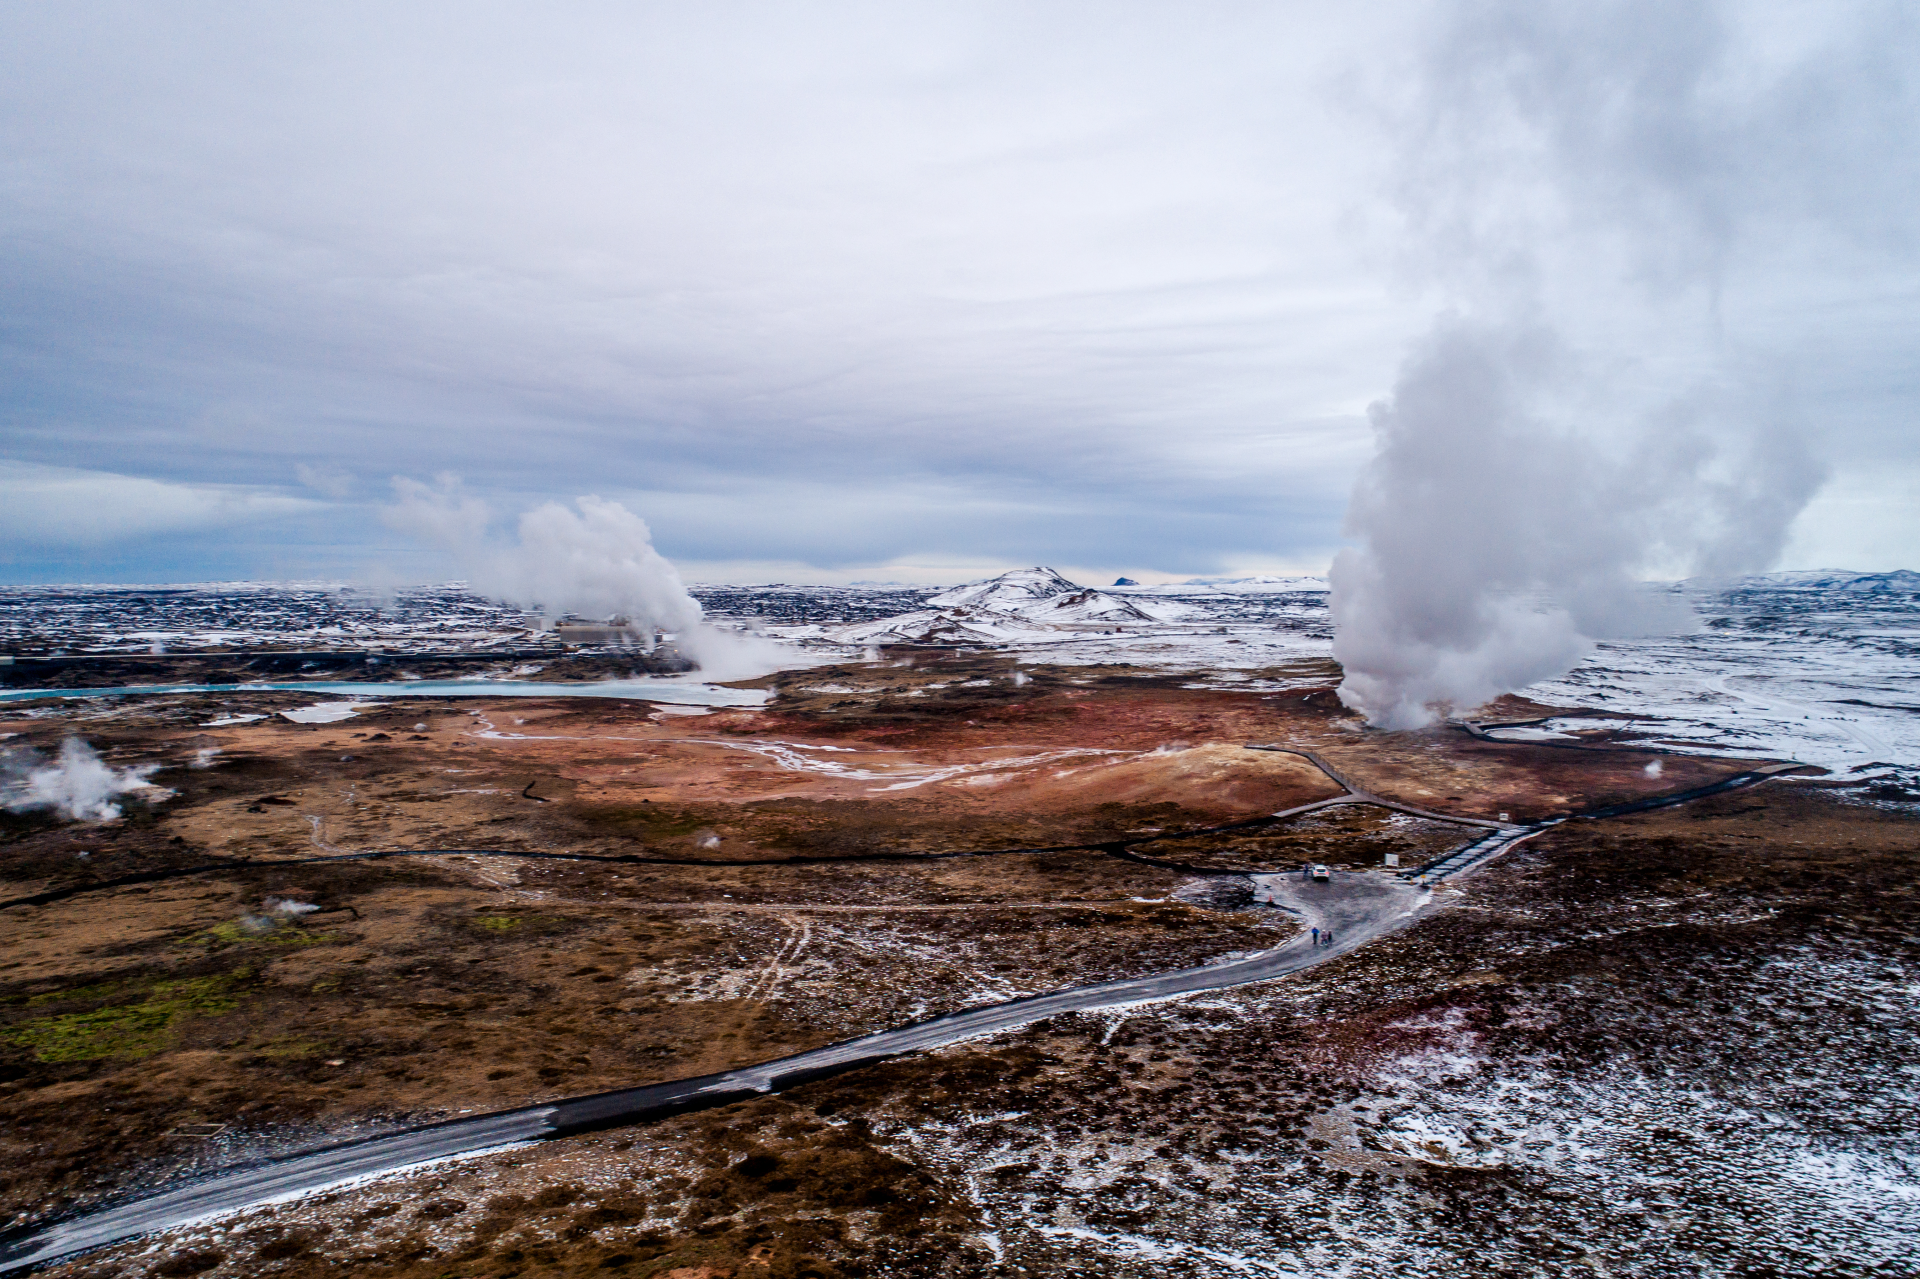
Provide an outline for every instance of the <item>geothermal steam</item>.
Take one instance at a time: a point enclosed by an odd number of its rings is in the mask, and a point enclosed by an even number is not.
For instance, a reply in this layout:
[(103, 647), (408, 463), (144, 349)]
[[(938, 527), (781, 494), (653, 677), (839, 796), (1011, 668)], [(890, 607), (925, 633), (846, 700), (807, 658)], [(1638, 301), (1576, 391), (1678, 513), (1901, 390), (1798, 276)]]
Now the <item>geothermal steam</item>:
[(647, 522), (620, 503), (593, 496), (578, 497), (572, 508), (552, 501), (524, 513), (517, 523), (517, 543), (505, 544), (488, 536), (493, 514), (484, 502), (461, 491), (457, 481), (444, 477), (437, 487), (402, 478), (394, 480), (399, 501), (384, 513), (391, 526), (450, 552), (475, 592), (532, 610), (597, 619), (624, 617), (644, 634), (666, 630), (709, 680), (749, 678), (776, 669), (793, 654), (771, 641), (717, 630), (703, 623), (701, 605), (688, 594), (674, 566), (653, 547)]
[(1412, 728), (1570, 669), (1599, 639), (1693, 626), (1692, 611), (1674, 594), (1640, 585), (1651, 574), (1722, 577), (1769, 568), (1822, 473), (1799, 446), (1785, 387), (1790, 344), (1734, 340), (1727, 298), (1778, 298), (1807, 279), (1766, 275), (1784, 246), (1867, 271), (1906, 240), (1884, 224), (1912, 205), (1891, 195), (1911, 179), (1911, 77), (1893, 64), (1905, 42), (1873, 27), (1898, 20), (1892, 9), (1822, 10), (1832, 21), (1798, 28), (1788, 57), (1750, 14), (1700, 0), (1464, 0), (1443, 9), (1397, 117), (1402, 146), (1392, 184), (1409, 230), (1406, 258), (1421, 284), (1439, 291), (1442, 313), (1406, 360), (1391, 397), (1370, 409), (1378, 452), (1356, 483), (1331, 581), (1342, 699), (1380, 727)]
[(488, 540), (492, 511), (478, 499), (460, 492), (457, 483), (446, 479), (436, 488), (403, 478), (394, 482), (400, 501), (386, 512), (390, 525), (452, 552), (475, 592), (526, 608), (599, 619), (623, 614), (637, 626), (679, 632), (693, 628), (701, 619), (701, 607), (686, 591), (674, 567), (653, 548), (648, 524), (621, 504), (592, 496), (578, 498), (573, 509), (552, 501), (524, 513), (518, 522), (518, 545), (500, 545)]
[(1673, 593), (1643, 584), (1648, 572), (1674, 567), (1715, 576), (1765, 567), (1779, 554), (1789, 521), (1818, 485), (1820, 473), (1789, 430), (1761, 423), (1728, 432), (1717, 419), (1730, 411), (1701, 396), (1656, 415), (1645, 432), (1612, 431), (1604, 442), (1556, 420), (1555, 405), (1580, 378), (1567, 368), (1573, 360), (1541, 329), (1492, 328), (1449, 317), (1408, 362), (1391, 398), (1370, 410), (1379, 450), (1355, 487), (1347, 527), (1361, 545), (1340, 552), (1332, 568), (1335, 654), (1347, 674), (1339, 695), (1377, 726), (1404, 730), (1569, 670), (1599, 639), (1682, 631), (1694, 625), (1693, 612)]
[(104, 763), (90, 745), (76, 737), (65, 740), (56, 759), (49, 763), (35, 752), (24, 750), (12, 752), (0, 764), (0, 793), (6, 808), (13, 812), (52, 808), (68, 819), (101, 822), (116, 820), (122, 815), (118, 797), (153, 786), (147, 779), (158, 765), (116, 769)]

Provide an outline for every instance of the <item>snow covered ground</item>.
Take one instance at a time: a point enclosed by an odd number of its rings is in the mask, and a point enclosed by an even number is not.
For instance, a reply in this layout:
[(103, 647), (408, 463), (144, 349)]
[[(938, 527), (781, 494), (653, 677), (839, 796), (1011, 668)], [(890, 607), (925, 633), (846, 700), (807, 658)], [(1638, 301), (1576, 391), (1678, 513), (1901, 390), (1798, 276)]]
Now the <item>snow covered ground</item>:
[(897, 616), (848, 626), (828, 633), (828, 638), (848, 643), (1010, 643), (1055, 637), (1060, 633), (1112, 634), (1184, 618), (1194, 610), (1176, 601), (1148, 607), (1108, 592), (1075, 584), (1049, 568), (1038, 567), (943, 591), (925, 601), (925, 607)]
[[(1827, 573), (1748, 578), (1731, 589), (1690, 591), (1702, 625), (1694, 634), (1606, 642), (1568, 675), (1521, 690), (1535, 700), (1635, 718), (1631, 728), (1671, 749), (1790, 758), (1861, 776), (1920, 765), (1920, 574)], [(1292, 578), (1107, 589), (1089, 593), (1135, 604), (1155, 620), (1113, 620), (1104, 628), (1044, 625), (1044, 602), (1008, 598), (1005, 579), (932, 597), (929, 607), (946, 601), (946, 615), (987, 607), (1028, 621), (976, 639), (1055, 665), (1120, 663), (1194, 675), (1197, 684), (1257, 691), (1325, 684), (1333, 640), (1322, 579)], [(871, 639), (901, 630), (901, 618), (837, 630), (824, 626), (774, 628), (802, 641)], [(921, 625), (935, 613), (927, 607), (910, 615)]]
[[(1068, 1057), (1078, 1096), (1048, 1092), (1020, 1111), (876, 1126), (922, 1163), (967, 1175), (994, 1241), (1030, 1273), (1100, 1273), (1117, 1276), (1604, 1275), (1911, 1275), (1913, 1233), (1920, 1228), (1920, 1153), (1912, 1139), (1913, 973), (1847, 945), (1817, 952), (1784, 947), (1747, 967), (1722, 1042), (1651, 1066), (1623, 1057), (1598, 1067), (1545, 1052), (1492, 1049), (1459, 1007), (1438, 1008), (1385, 1028), (1414, 1042), (1367, 1065), (1351, 1090), (1285, 1078), (1266, 1064), (1292, 1051), (1268, 1038), (1274, 1027), (1306, 1026), (1315, 1038), (1330, 1024), (1312, 984), (1258, 988), (1175, 1005), (1088, 1015), (1070, 1023), (1087, 1045), (1032, 1034), (1009, 1037)], [(1559, 1021), (1569, 1014), (1549, 1004), (1516, 1006), (1509, 1016)], [(1345, 1084), (1349, 1071), (1329, 1060), (1325, 1083)], [(1662, 1013), (1680, 1035), (1691, 1012)]]
[[(1331, 641), (1323, 578), (1265, 578), (1142, 587), (1088, 588), (1065, 580), (1049, 569), (1036, 568), (914, 599), (915, 606), (898, 615), (870, 612), (851, 625), (837, 626), (826, 620), (765, 625), (767, 633), (799, 644), (855, 647), (906, 642), (992, 647), (1059, 665), (1123, 664), (1193, 674), (1197, 680), (1262, 691), (1326, 683), (1327, 670), (1289, 672), (1279, 667), (1330, 660)], [(830, 588), (847, 608), (850, 588)], [(724, 620), (728, 614), (709, 604), (711, 614)]]
[(1920, 767), (1920, 578), (1906, 591), (1857, 590), (1855, 583), (1900, 575), (1841, 575), (1808, 583), (1754, 579), (1731, 591), (1695, 596), (1704, 625), (1693, 635), (1606, 643), (1567, 676), (1525, 690), (1539, 701), (1653, 718), (1638, 727), (1676, 748), (1797, 759), (1841, 772), (1869, 773), (1871, 764)]
[[(1696, 634), (1604, 643), (1569, 675), (1522, 690), (1535, 700), (1635, 718), (1633, 729), (1673, 749), (1792, 758), (1861, 776), (1920, 767), (1920, 574), (1823, 572), (1748, 578), (1728, 590), (1691, 593), (1703, 623)], [(1196, 685), (1262, 692), (1328, 683), (1332, 635), (1323, 579), (1307, 577), (1194, 580), (1185, 584), (1090, 588), (1034, 568), (961, 588), (696, 585), (690, 589), (720, 624), (752, 628), (801, 648), (853, 657), (868, 646), (910, 639), (994, 647), (1041, 662), (1068, 665), (1122, 664), (1191, 675)], [(124, 587), (0, 587), (0, 652), (60, 646), (74, 652), (129, 652), (280, 645), (413, 651), (466, 650), (552, 641), (526, 633), (522, 615), (448, 584), (377, 597), (336, 584), (286, 583)]]
[(159, 586), (58, 586), (0, 587), (0, 652), (44, 652), (50, 648), (79, 653), (233, 649), (271, 645), (348, 650), (360, 648), (400, 651), (464, 650), (521, 645), (527, 635), (522, 612), (468, 593), (456, 584), (376, 594), (336, 582), (182, 584)]
[[(1636, 718), (1632, 728), (1671, 749), (1794, 759), (1861, 776), (1920, 765), (1920, 574), (1825, 573), (1748, 578), (1730, 590), (1690, 592), (1702, 626), (1689, 635), (1605, 642), (1568, 675), (1521, 690), (1535, 700)], [(1108, 589), (1105, 593), (1139, 603), (1167, 620), (1117, 627), (1110, 633), (1031, 631), (1002, 640), (1008, 649), (1057, 664), (1123, 663), (1191, 674), (1202, 684), (1258, 690), (1325, 683), (1324, 671), (1271, 669), (1331, 660), (1331, 628), (1323, 580), (1306, 578)]]

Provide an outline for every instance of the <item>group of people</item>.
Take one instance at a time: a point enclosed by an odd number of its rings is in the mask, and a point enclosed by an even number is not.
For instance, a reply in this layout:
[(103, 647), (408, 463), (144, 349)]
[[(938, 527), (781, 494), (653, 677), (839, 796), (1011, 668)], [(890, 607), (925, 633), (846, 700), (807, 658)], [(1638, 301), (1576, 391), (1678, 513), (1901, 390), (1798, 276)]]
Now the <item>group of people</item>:
[[(1316, 926), (1312, 930), (1313, 943), (1316, 947), (1321, 946), (1330, 946), (1334, 944), (1332, 930), (1323, 930)], [(1311, 875), (1313, 863), (1304, 863), (1301, 869), (1302, 876), (1307, 877)]]

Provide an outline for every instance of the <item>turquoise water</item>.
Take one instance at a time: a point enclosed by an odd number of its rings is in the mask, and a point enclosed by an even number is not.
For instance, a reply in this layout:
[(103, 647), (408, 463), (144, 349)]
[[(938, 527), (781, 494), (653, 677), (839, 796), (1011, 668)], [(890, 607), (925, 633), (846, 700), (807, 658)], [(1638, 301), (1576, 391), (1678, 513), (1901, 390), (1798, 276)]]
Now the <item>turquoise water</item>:
[(763, 705), (771, 698), (767, 691), (726, 688), (718, 685), (641, 680), (616, 680), (587, 683), (551, 683), (467, 680), (412, 680), (395, 682), (332, 681), (264, 682), (237, 684), (166, 684), (64, 689), (15, 689), (0, 691), (0, 702), (47, 698), (79, 698), (186, 693), (223, 693), (292, 691), (381, 698), (418, 697), (595, 697), (689, 705), (755, 707)]

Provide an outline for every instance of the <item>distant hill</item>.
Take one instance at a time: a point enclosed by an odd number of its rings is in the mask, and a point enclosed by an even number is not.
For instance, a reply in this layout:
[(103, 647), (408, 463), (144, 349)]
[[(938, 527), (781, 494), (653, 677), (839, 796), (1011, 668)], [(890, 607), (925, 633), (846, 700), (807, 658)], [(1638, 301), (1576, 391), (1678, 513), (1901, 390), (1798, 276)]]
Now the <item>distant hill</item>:
[(1112, 594), (1072, 582), (1050, 568), (1040, 566), (949, 589), (928, 599), (924, 608), (891, 618), (841, 628), (833, 637), (848, 643), (997, 643), (1024, 638), (1046, 631), (1106, 631), (1164, 622), (1173, 610), (1163, 606), (1153, 611)]
[(1327, 578), (1319, 575), (1254, 575), (1245, 577), (1192, 578), (1182, 583), (1144, 586), (1125, 578), (1110, 589), (1124, 592), (1127, 596), (1151, 595), (1174, 596), (1220, 592), (1234, 594), (1257, 594), (1324, 593), (1328, 590)]
[(1857, 593), (1920, 595), (1920, 574), (1913, 571), (1862, 572), (1838, 569), (1788, 571), (1742, 577), (1732, 584), (1734, 589), (1771, 589), (1838, 590)]

